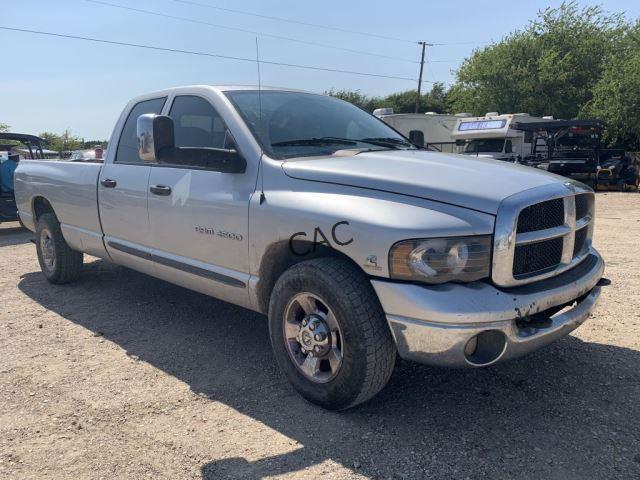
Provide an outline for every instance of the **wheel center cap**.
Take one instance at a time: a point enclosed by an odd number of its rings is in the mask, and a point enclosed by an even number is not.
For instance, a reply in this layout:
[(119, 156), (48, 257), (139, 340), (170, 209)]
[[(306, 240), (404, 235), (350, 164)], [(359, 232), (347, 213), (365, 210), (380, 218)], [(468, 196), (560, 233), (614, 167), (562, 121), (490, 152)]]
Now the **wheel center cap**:
[(311, 314), (303, 319), (301, 325), (297, 340), (301, 347), (304, 353), (308, 353), (314, 356), (319, 357), (326, 355), (330, 349), (331, 332), (323, 318), (315, 314)]

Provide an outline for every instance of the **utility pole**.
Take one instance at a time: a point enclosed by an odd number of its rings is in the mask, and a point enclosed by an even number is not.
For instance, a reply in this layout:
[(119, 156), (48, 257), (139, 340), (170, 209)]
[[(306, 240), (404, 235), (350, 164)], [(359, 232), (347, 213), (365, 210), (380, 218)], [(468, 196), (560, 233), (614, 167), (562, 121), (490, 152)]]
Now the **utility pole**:
[(432, 45), (423, 41), (417, 43), (422, 46), (420, 66), (417, 94), (415, 105), (415, 113), (419, 113), (419, 106), (421, 94), (421, 89), (423, 72), (425, 57), (425, 51), (427, 45)]

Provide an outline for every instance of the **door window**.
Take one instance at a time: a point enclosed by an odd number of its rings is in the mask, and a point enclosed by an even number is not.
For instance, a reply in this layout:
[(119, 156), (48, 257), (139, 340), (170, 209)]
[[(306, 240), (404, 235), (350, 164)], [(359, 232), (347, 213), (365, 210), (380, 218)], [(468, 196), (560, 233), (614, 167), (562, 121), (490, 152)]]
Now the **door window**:
[(209, 102), (201, 97), (193, 96), (177, 96), (172, 105), (169, 116), (174, 120), (175, 147), (225, 148), (226, 128), (220, 116)]
[(137, 120), (140, 115), (147, 114), (160, 114), (166, 100), (166, 96), (161, 98), (152, 99), (139, 102), (132, 108), (125, 122), (119, 141), (114, 162), (119, 163), (143, 163), (138, 154), (137, 125)]

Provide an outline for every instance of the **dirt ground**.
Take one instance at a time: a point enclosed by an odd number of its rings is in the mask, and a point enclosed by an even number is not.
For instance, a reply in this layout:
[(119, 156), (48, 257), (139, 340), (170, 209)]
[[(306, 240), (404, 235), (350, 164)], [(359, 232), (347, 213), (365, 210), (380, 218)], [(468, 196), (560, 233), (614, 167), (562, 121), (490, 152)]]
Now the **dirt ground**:
[(80, 282), (65, 286), (48, 285), (39, 271), (31, 234), (12, 224), (0, 224), (0, 478), (182, 479), (327, 478), (419, 479), (542, 478), (547, 479), (640, 478), (640, 193), (599, 193), (595, 243), (607, 260), (606, 276), (612, 280), (592, 318), (569, 337), (523, 359), (481, 370), (444, 370), (401, 362), (386, 390), (365, 405), (343, 413), (326, 412), (302, 400), (276, 370), (270, 349), (265, 317), (95, 259), (87, 263)]

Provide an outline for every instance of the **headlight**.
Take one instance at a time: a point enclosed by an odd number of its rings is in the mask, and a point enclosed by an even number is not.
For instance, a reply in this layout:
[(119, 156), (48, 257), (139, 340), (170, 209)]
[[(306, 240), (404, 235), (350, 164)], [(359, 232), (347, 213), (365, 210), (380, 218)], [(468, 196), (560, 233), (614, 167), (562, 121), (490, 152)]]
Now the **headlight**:
[(390, 254), (390, 276), (397, 279), (419, 281), (434, 284), (443, 283), (451, 281), (469, 282), (488, 277), (490, 272), (491, 248), (491, 236), (473, 236), (471, 237), (461, 237), (422, 239), (402, 241), (392, 246)]

